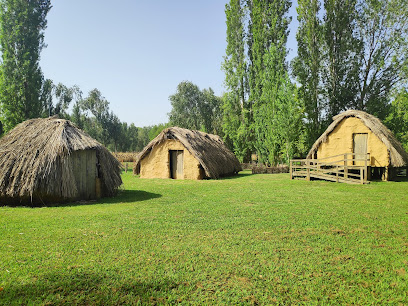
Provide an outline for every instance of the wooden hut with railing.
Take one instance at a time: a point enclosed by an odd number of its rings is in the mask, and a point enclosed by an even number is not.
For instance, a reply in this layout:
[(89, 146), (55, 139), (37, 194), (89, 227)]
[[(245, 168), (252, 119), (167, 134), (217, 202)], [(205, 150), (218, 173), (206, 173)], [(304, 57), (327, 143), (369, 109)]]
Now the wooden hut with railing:
[(408, 164), (408, 155), (400, 143), (391, 132), (379, 119), (372, 115), (362, 111), (352, 110), (348, 110), (333, 117), (333, 121), (322, 135), (316, 141), (309, 152), (305, 161), (303, 162), (315, 169), (308, 170), (309, 174), (316, 171), (317, 176), (320, 168), (322, 176), (331, 176), (333, 180), (341, 180), (347, 177), (348, 173), (361, 172), (361, 176), (358, 176), (357, 180), (364, 181), (370, 180), (370, 178), (380, 178), (384, 180), (394, 179), (398, 171), (405, 168)]

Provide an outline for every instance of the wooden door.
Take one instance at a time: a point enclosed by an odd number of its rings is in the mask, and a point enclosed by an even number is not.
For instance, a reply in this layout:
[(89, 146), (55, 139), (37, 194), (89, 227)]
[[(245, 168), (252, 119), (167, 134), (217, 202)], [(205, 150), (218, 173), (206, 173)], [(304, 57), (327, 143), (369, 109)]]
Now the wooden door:
[[(355, 153), (355, 157), (354, 158), (358, 159), (362, 159), (366, 158), (367, 150), (367, 144), (368, 134), (366, 133), (355, 133), (357, 134), (353, 134), (353, 153)], [(364, 165), (364, 161), (357, 161), (353, 164), (358, 165)]]
[(183, 177), (183, 151), (181, 150), (171, 150), (169, 151), (170, 155), (170, 177), (174, 179), (182, 179)]
[(96, 182), (97, 174), (96, 165), (97, 163), (96, 150), (79, 150), (71, 153), (70, 157), (72, 162), (73, 168), (73, 172), (77, 187), (78, 192), (77, 197), (84, 200), (92, 199), (96, 199)]

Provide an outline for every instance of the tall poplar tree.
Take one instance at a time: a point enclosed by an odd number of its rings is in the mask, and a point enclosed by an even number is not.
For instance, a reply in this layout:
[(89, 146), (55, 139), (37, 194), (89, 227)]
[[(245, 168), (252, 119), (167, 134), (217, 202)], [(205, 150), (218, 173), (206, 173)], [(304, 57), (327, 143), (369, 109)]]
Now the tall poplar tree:
[(252, 134), (250, 129), (252, 112), (251, 105), (248, 101), (247, 70), (247, 59), (245, 53), (245, 49), (246, 43), (245, 39), (246, 35), (245, 30), (245, 4), (240, 0), (231, 0), (225, 7), (227, 30), (227, 43), (226, 54), (222, 67), (225, 73), (225, 85), (228, 92), (223, 96), (223, 128), (225, 141), (230, 145), (240, 161), (247, 160), (252, 152)]
[(255, 118), (258, 157), (261, 162), (266, 162), (273, 165), (284, 162), (288, 162), (299, 151), (300, 143), (300, 136), (303, 131), (302, 127), (303, 109), (301, 102), (297, 99), (295, 86), (291, 82), (280, 53), (277, 49), (275, 45), (271, 45), (269, 52), (264, 57), (265, 70), (262, 84), (263, 88), (262, 95), (262, 103), (255, 104), (256, 115)]
[(262, 95), (263, 81), (265, 70), (265, 57), (270, 51), (270, 47), (274, 45), (274, 51), (278, 57), (275, 57), (278, 62), (284, 62), (287, 52), (286, 47), (287, 37), (289, 33), (288, 28), (291, 18), (286, 16), (291, 5), (291, 2), (287, 0), (247, 0), (247, 4), (249, 11), (248, 41), (249, 69), (250, 100), (255, 103), (261, 99)]
[(255, 134), (255, 140), (254, 145), (258, 156), (258, 160), (271, 164), (277, 164), (280, 160), (281, 146), (281, 135), (282, 131), (275, 124), (281, 110), (280, 105), (286, 100), (282, 95), (290, 93), (282, 89), (286, 84), (287, 66), (285, 60), (287, 53), (286, 45), (288, 34), (288, 28), (291, 18), (287, 16), (288, 11), (292, 2), (285, 0), (272, 0), (268, 1), (252, 0), (247, 3), (250, 11), (249, 33), (248, 46), (250, 65), (250, 99), (253, 104), (253, 113), (254, 118), (253, 123)]
[[(248, 159), (251, 153), (257, 152), (259, 161), (269, 164), (275, 164), (291, 158), (297, 149), (301, 131), (300, 127), (303, 114), (303, 109), (295, 94), (295, 88), (291, 83), (288, 76), (286, 59), (287, 51), (286, 45), (289, 32), (288, 28), (291, 18), (287, 15), (292, 2), (288, 0), (231, 0), (226, 6), (227, 28), (227, 47), (225, 60), (223, 66), (226, 76), (226, 83), (227, 92), (224, 97), (224, 112), (223, 125), (227, 143), (231, 143), (235, 153), (241, 161)], [(287, 119), (287, 124), (282, 123)]]
[(323, 79), (325, 100), (327, 105), (327, 121), (331, 122), (332, 117), (352, 106), (356, 104), (358, 89), (359, 77), (360, 55), (362, 51), (362, 45), (360, 40), (355, 35), (357, 29), (356, 12), (357, 0), (324, 0), (324, 6), (325, 12), (323, 29), (324, 45), (324, 60)]
[(307, 147), (311, 146), (321, 133), (323, 128), (322, 119), (322, 112), (324, 108), (324, 104), (322, 98), (322, 86), (321, 82), (322, 74), (322, 26), (318, 16), (320, 8), (319, 0), (298, 0), (298, 5), (297, 9), (299, 25), (296, 35), (298, 46), (298, 55), (292, 62), (292, 70), (294, 75), (301, 86), (298, 91), (299, 98), (302, 100), (305, 108), (306, 126), (307, 135), (306, 136)]
[(44, 48), (44, 33), (47, 23), (46, 17), (51, 7), (51, 0), (1, 0), (0, 5), (0, 49), (2, 58), (2, 62), (0, 68), (0, 116), (6, 132), (23, 120), (41, 116), (43, 109), (43, 104), (41, 100), (41, 91), (43, 83), (43, 75), (39, 63), (41, 50)]

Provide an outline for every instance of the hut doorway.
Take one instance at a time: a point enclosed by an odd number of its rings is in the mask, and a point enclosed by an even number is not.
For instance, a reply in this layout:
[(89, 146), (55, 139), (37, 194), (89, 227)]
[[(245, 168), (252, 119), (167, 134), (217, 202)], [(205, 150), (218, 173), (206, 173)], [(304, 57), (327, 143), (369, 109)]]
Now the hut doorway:
[(173, 179), (182, 179), (183, 177), (183, 150), (171, 150), (169, 151), (170, 157), (170, 177)]
[[(364, 159), (367, 153), (367, 144), (368, 134), (366, 133), (356, 133), (354, 134), (353, 135), (353, 151), (356, 155), (355, 154), (355, 159)], [(358, 161), (353, 163), (356, 165), (364, 165), (364, 161)]]

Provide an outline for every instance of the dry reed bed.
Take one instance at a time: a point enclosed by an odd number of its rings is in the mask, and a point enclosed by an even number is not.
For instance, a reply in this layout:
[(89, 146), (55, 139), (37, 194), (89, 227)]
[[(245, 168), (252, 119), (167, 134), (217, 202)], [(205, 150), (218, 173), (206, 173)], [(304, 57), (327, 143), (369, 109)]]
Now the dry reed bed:
[(135, 162), (138, 154), (140, 154), (137, 152), (115, 152), (117, 153), (112, 153), (118, 160), (119, 161), (123, 163), (124, 162)]

